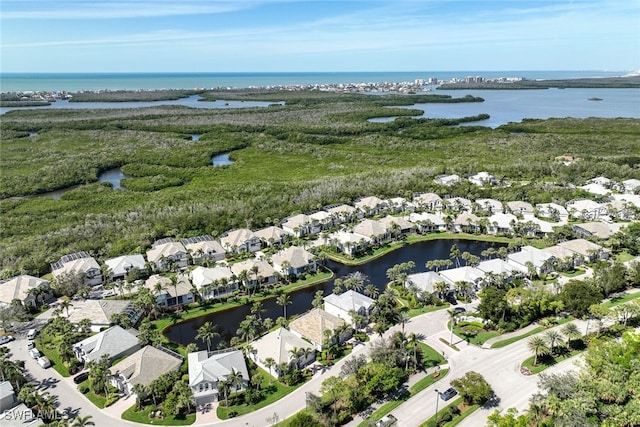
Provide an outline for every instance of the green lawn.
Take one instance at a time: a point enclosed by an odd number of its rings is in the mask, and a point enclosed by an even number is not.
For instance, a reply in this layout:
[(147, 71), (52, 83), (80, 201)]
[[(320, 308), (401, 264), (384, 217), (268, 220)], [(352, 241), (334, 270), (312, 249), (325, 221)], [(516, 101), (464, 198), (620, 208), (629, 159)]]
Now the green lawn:
[(501, 348), (523, 339), (540, 332), (543, 331), (543, 328), (537, 327), (526, 333), (509, 338), (504, 340), (498, 341), (492, 344), (490, 348)]
[(420, 392), (444, 377), (448, 374), (449, 369), (442, 369), (438, 371), (439, 375), (435, 378), (433, 374), (428, 375), (411, 386), (409, 390), (412, 396)]
[(464, 408), (461, 413), (453, 417), (450, 421), (445, 422), (441, 421), (446, 414), (450, 414), (449, 407), (459, 406), (463, 403), (463, 399), (460, 397), (448, 404), (441, 409), (434, 415), (429, 418), (420, 425), (420, 427), (427, 427), (436, 426), (436, 418), (438, 422), (439, 427), (451, 427), (458, 424), (480, 407), (480, 405), (472, 405)]
[(64, 377), (69, 377), (70, 374), (67, 368), (63, 363), (59, 354), (57, 350), (55, 350), (55, 336), (52, 341), (45, 343), (39, 338), (36, 342), (36, 348), (50, 360), (52, 366), (58, 373)]
[(601, 304), (604, 308), (609, 308), (628, 302), (640, 297), (640, 292), (636, 292), (634, 293), (628, 294), (624, 294), (624, 295), (620, 297), (614, 298), (606, 302)]
[(466, 341), (472, 344), (479, 346), (483, 345), (489, 339), (501, 335), (496, 331), (491, 330), (487, 331), (480, 322), (461, 322), (454, 327), (454, 334)]
[(409, 317), (415, 317), (420, 315), (423, 314), (432, 312), (445, 309), (449, 307), (448, 303), (438, 306), (434, 306), (422, 307), (411, 309), (407, 313)]
[(429, 346), (421, 342), (419, 342), (420, 347), (423, 353), (423, 367), (427, 368), (447, 363), (445, 358), (441, 354), (441, 353)]
[(615, 256), (616, 261), (620, 263), (622, 263), (626, 262), (635, 258), (636, 257), (632, 255), (625, 251), (623, 251)]
[(562, 276), (571, 278), (579, 276), (585, 274), (585, 270), (580, 268), (576, 268), (573, 272), (565, 272), (561, 273)]
[(561, 361), (577, 355), (581, 353), (585, 350), (585, 347), (581, 347), (583, 348), (574, 349), (561, 355), (558, 355), (554, 357), (550, 356), (546, 356), (538, 357), (537, 363), (534, 367), (533, 363), (536, 356), (532, 356), (524, 360), (521, 365), (524, 368), (528, 368), (532, 374), (537, 374), (554, 365)]
[(217, 416), (221, 419), (228, 419), (231, 412), (236, 412), (238, 417), (262, 408), (282, 398), (297, 389), (305, 383), (304, 381), (295, 386), (289, 386), (282, 384), (278, 381), (270, 376), (268, 373), (261, 369), (258, 369), (258, 373), (263, 377), (263, 384), (268, 385), (271, 380), (272, 385), (276, 387), (276, 390), (272, 393), (268, 394), (264, 399), (256, 404), (252, 405), (243, 404), (226, 407), (219, 405), (217, 409)]
[(123, 411), (121, 418), (129, 421), (143, 424), (164, 425), (190, 425), (194, 423), (196, 419), (196, 414), (189, 414), (184, 417), (176, 417), (172, 415), (168, 415), (161, 419), (154, 418), (154, 419), (149, 418), (150, 411), (154, 411), (157, 409), (152, 405), (148, 406), (141, 411), (137, 411), (136, 404), (131, 407), (124, 412)]

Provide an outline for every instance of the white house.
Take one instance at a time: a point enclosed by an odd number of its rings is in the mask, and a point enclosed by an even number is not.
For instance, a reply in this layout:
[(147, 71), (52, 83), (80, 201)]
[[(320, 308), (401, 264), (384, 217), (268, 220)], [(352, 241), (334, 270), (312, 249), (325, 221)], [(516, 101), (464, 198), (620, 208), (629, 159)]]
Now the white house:
[(165, 238), (155, 242), (152, 247), (147, 253), (147, 259), (153, 266), (156, 271), (165, 271), (171, 268), (172, 264), (177, 268), (181, 269), (186, 267), (188, 263), (187, 251), (182, 243), (174, 241), (170, 238)]
[(334, 205), (325, 207), (325, 211), (329, 213), (333, 219), (333, 223), (345, 223), (351, 221), (356, 215), (356, 209), (352, 206), (344, 204)]
[(264, 260), (251, 259), (233, 264), (230, 267), (234, 275), (239, 278), (246, 272), (246, 277), (243, 281), (243, 285), (248, 288), (252, 288), (258, 285), (271, 284), (275, 284), (277, 281), (277, 274), (273, 267)]
[(125, 255), (114, 258), (106, 259), (104, 262), (109, 272), (109, 279), (113, 281), (124, 281), (130, 270), (135, 269), (142, 271), (146, 271), (146, 262), (142, 254), (134, 254), (132, 255)]
[(230, 231), (222, 235), (220, 239), (220, 242), (227, 252), (239, 253), (244, 252), (256, 252), (260, 250), (262, 244), (260, 238), (258, 237), (250, 230), (242, 228)]
[(387, 210), (388, 206), (386, 202), (374, 196), (367, 196), (369, 197), (364, 197), (356, 201), (354, 204), (357, 210), (361, 211), (365, 216), (373, 216), (381, 213)]
[(576, 239), (559, 243), (558, 246), (568, 249), (583, 258), (585, 262), (593, 262), (599, 259), (608, 259), (610, 254), (604, 247), (584, 239)]
[(75, 355), (79, 360), (84, 362), (97, 361), (104, 355), (108, 355), (110, 362), (121, 357), (131, 355), (140, 349), (139, 339), (135, 334), (116, 325), (110, 328), (89, 337), (73, 345), (73, 350)]
[(285, 236), (288, 234), (281, 227), (270, 226), (256, 231), (253, 233), (257, 237), (267, 246), (271, 246), (275, 244), (283, 244), (285, 240)]
[[(186, 274), (178, 274), (174, 284), (169, 278), (158, 275), (152, 275), (146, 280), (144, 286), (148, 288), (153, 294), (156, 294), (158, 304), (162, 307), (170, 307), (188, 304), (195, 301), (191, 284)], [(162, 287), (161, 291), (157, 292), (158, 287), (155, 284), (160, 283)]]
[(0, 306), (9, 306), (14, 300), (18, 300), (24, 305), (36, 305), (36, 297), (41, 302), (45, 302), (53, 297), (49, 281), (39, 278), (27, 275), (21, 275), (0, 281)]
[(592, 183), (583, 186), (577, 187), (589, 193), (597, 195), (606, 195), (611, 193), (611, 190), (600, 184)]
[(507, 261), (515, 268), (526, 274), (529, 272), (529, 262), (533, 266), (538, 274), (543, 273), (548, 273), (554, 270), (552, 263), (554, 259), (551, 255), (542, 250), (536, 248), (532, 246), (523, 246), (520, 251), (508, 255)]
[(443, 270), (439, 271), (439, 275), (454, 289), (457, 282), (466, 282), (472, 285), (477, 285), (483, 280), (485, 276), (484, 272), (481, 271), (474, 267), (466, 266), (461, 267)]
[(412, 232), (416, 228), (414, 224), (408, 220), (403, 217), (400, 217), (388, 215), (385, 217), (380, 219), (379, 222), (382, 226), (388, 230), (390, 234), (398, 233), (401, 234), (406, 234)]
[(192, 282), (198, 289), (203, 299), (218, 298), (228, 294), (238, 289), (238, 282), (237, 278), (228, 266), (218, 266), (209, 268), (198, 266), (190, 273)]
[(389, 231), (380, 221), (369, 219), (364, 219), (359, 223), (355, 225), (353, 229), (353, 233), (360, 235), (368, 239), (375, 244), (382, 244), (390, 239), (390, 235)]
[(413, 197), (414, 204), (420, 209), (428, 211), (438, 211), (442, 209), (443, 204), (443, 200), (438, 194), (430, 192), (431, 193), (421, 193)]
[(350, 314), (351, 310), (353, 310), (358, 314), (367, 318), (368, 318), (373, 308), (374, 300), (367, 296), (352, 290), (349, 290), (339, 295), (331, 294), (323, 298), (325, 311), (338, 317), (346, 321), (352, 325), (355, 323)]
[(453, 220), (452, 227), (455, 232), (462, 232), (473, 233), (481, 231), (480, 218), (470, 212), (464, 211)]
[(96, 286), (102, 284), (102, 274), (101, 269), (97, 261), (86, 252), (81, 252), (65, 255), (58, 261), (52, 264), (51, 265), (53, 277), (57, 280), (62, 280), (68, 276), (79, 275), (83, 275), (85, 284), (92, 286)]
[(285, 276), (299, 276), (304, 273), (309, 272), (314, 272), (316, 268), (315, 256), (304, 249), (296, 246), (291, 246), (271, 256), (271, 259), (274, 269)]
[(335, 245), (337, 249), (350, 256), (359, 252), (366, 248), (371, 243), (371, 239), (363, 235), (345, 231), (339, 231), (331, 234), (328, 238), (329, 242)]
[(429, 294), (433, 294), (437, 292), (434, 285), (440, 282), (446, 282), (448, 287), (450, 285), (437, 273), (433, 271), (429, 271), (421, 273), (413, 274), (408, 276), (409, 282), (415, 284), (422, 293)]
[(543, 204), (537, 204), (536, 208), (538, 212), (537, 215), (542, 218), (549, 218), (555, 220), (553, 221), (565, 222), (568, 220), (569, 214), (567, 210), (564, 206), (554, 203), (545, 203)]
[(573, 230), (581, 237), (595, 237), (601, 239), (607, 239), (620, 231), (623, 227), (628, 225), (630, 223), (610, 223), (598, 221), (595, 222), (591, 222), (575, 224), (572, 225)]
[(592, 200), (584, 199), (576, 200), (567, 203), (566, 206), (567, 211), (575, 218), (580, 218), (586, 220), (594, 220), (599, 218), (602, 216), (607, 214), (607, 209), (605, 206), (598, 203)]
[(307, 214), (298, 214), (287, 218), (286, 220), (282, 222), (281, 227), (285, 232), (292, 234), (297, 237), (302, 237), (308, 235), (314, 235), (319, 233), (322, 228), (319, 222), (312, 219)]
[(511, 213), (515, 215), (520, 215), (525, 218), (529, 218), (534, 216), (535, 211), (533, 205), (527, 202), (521, 201), (511, 201), (506, 203), (507, 207), (507, 210)]
[(493, 214), (497, 214), (502, 213), (504, 209), (502, 204), (499, 200), (487, 198), (480, 198), (475, 200), (476, 208), (477, 212), (487, 212)]
[(333, 224), (333, 217), (327, 212), (323, 210), (309, 214), (309, 218), (314, 225), (318, 224), (321, 230), (314, 233), (315, 235), (323, 229), (330, 228)]
[(226, 256), (226, 251), (219, 242), (209, 235), (203, 235), (184, 239), (183, 238), (182, 242), (187, 251), (191, 254), (194, 264), (201, 264), (205, 262), (213, 263), (224, 260)]
[(420, 232), (441, 232), (447, 230), (447, 225), (443, 218), (439, 215), (431, 213), (421, 212), (423, 213), (412, 213), (409, 215), (409, 219), (412, 223), (416, 224), (417, 228)]
[(113, 324), (112, 318), (115, 314), (119, 315), (124, 314), (128, 316), (132, 324), (135, 325), (139, 319), (142, 313), (134, 305), (132, 301), (126, 300), (107, 300), (109, 299), (95, 300), (90, 299), (86, 300), (72, 300), (69, 308), (61, 311), (60, 315), (67, 318), (72, 324), (77, 324), (84, 319), (89, 319), (91, 322), (91, 330), (98, 331)]
[(457, 212), (464, 212), (462, 211), (472, 212), (473, 208), (473, 204), (470, 199), (459, 197), (452, 197), (443, 199), (443, 205), (445, 210)]
[(515, 215), (506, 213), (500, 213), (492, 215), (488, 218), (487, 233), (491, 234), (495, 234), (502, 233), (509, 234), (514, 231), (514, 226), (518, 223), (518, 219)]
[(395, 197), (384, 201), (388, 207), (391, 212), (401, 213), (402, 212), (415, 210), (415, 205), (411, 202), (402, 197)]
[(295, 334), (310, 341), (314, 345), (316, 350), (321, 351), (325, 346), (325, 331), (333, 331), (332, 332), (343, 330), (343, 332), (337, 336), (337, 343), (341, 343), (347, 340), (351, 337), (352, 332), (352, 328), (344, 328), (345, 324), (344, 320), (319, 308), (314, 308), (290, 322), (289, 327), (290, 331)]
[(232, 349), (209, 353), (205, 350), (187, 354), (189, 381), (189, 386), (192, 391), (196, 406), (200, 406), (223, 399), (225, 397), (220, 395), (220, 384), (229, 381), (230, 377), (237, 376), (239, 381), (231, 385), (230, 391), (235, 392), (246, 389), (250, 380), (249, 374), (244, 356), (240, 350)]
[(640, 180), (638, 179), (628, 179), (621, 182), (625, 193), (630, 194), (635, 194), (637, 189), (640, 188)]
[[(276, 378), (280, 376), (280, 372), (278, 366), (283, 363), (292, 365), (296, 365), (301, 368), (307, 365), (315, 360), (315, 350), (314, 345), (285, 328), (281, 327), (252, 342), (251, 344), (253, 351), (248, 355), (255, 363)], [(268, 367), (266, 361), (272, 359), (275, 363), (274, 367)], [(298, 353), (294, 356), (293, 352)]]
[(109, 369), (110, 373), (108, 380), (110, 384), (126, 395), (131, 395), (133, 391), (133, 387), (137, 384), (148, 386), (155, 380), (165, 373), (178, 370), (181, 365), (183, 360), (180, 355), (172, 351), (147, 345), (114, 365)]
[(474, 185), (483, 186), (494, 185), (498, 182), (497, 178), (493, 175), (485, 171), (483, 171), (471, 176), (467, 179)]
[(437, 176), (434, 180), (435, 183), (440, 185), (447, 186), (451, 186), (461, 182), (461, 179), (459, 175), (455, 174), (451, 174), (447, 175), (443, 175)]

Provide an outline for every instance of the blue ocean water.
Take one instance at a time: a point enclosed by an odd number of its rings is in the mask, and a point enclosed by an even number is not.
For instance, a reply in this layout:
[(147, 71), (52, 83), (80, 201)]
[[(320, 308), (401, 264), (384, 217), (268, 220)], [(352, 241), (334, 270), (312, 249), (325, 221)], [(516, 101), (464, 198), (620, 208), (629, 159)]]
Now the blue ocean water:
[(269, 73), (97, 73), (4, 73), (0, 74), (0, 92), (43, 91), (68, 91), (66, 92), (105, 90), (171, 89), (220, 88), (243, 88), (259, 86), (353, 83), (372, 82), (410, 82), (420, 79), (436, 78), (440, 80), (462, 79), (468, 76), (481, 76), (487, 78), (510, 77), (523, 77), (531, 80), (540, 79), (559, 79), (589, 77), (604, 77), (623, 76), (630, 71), (413, 71), (411, 72), (291, 72)]

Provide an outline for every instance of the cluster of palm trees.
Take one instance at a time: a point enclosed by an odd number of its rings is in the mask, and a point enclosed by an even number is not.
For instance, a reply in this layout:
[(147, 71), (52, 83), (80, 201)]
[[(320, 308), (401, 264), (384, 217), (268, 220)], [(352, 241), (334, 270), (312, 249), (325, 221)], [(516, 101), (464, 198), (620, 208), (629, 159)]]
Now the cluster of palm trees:
[(564, 348), (565, 344), (570, 350), (572, 344), (583, 337), (578, 327), (575, 323), (571, 322), (566, 324), (562, 327), (561, 332), (555, 329), (551, 329), (547, 331), (542, 335), (535, 335), (529, 339), (528, 344), (529, 349), (534, 353), (534, 361), (533, 366), (537, 365), (539, 357), (548, 356), (552, 356), (553, 357), (559, 353), (559, 349)]

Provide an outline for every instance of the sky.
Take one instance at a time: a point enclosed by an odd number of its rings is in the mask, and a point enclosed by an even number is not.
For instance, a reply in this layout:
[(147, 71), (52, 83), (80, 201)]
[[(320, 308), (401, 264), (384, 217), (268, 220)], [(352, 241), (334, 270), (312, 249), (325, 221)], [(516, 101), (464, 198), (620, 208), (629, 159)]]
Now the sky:
[(575, 0), (571, 1), (523, 0), (347, 0), (325, 1), (281, 0), (2, 0), (0, 4), (0, 72), (276, 72), (333, 71), (570, 70), (640, 71), (640, 0)]

